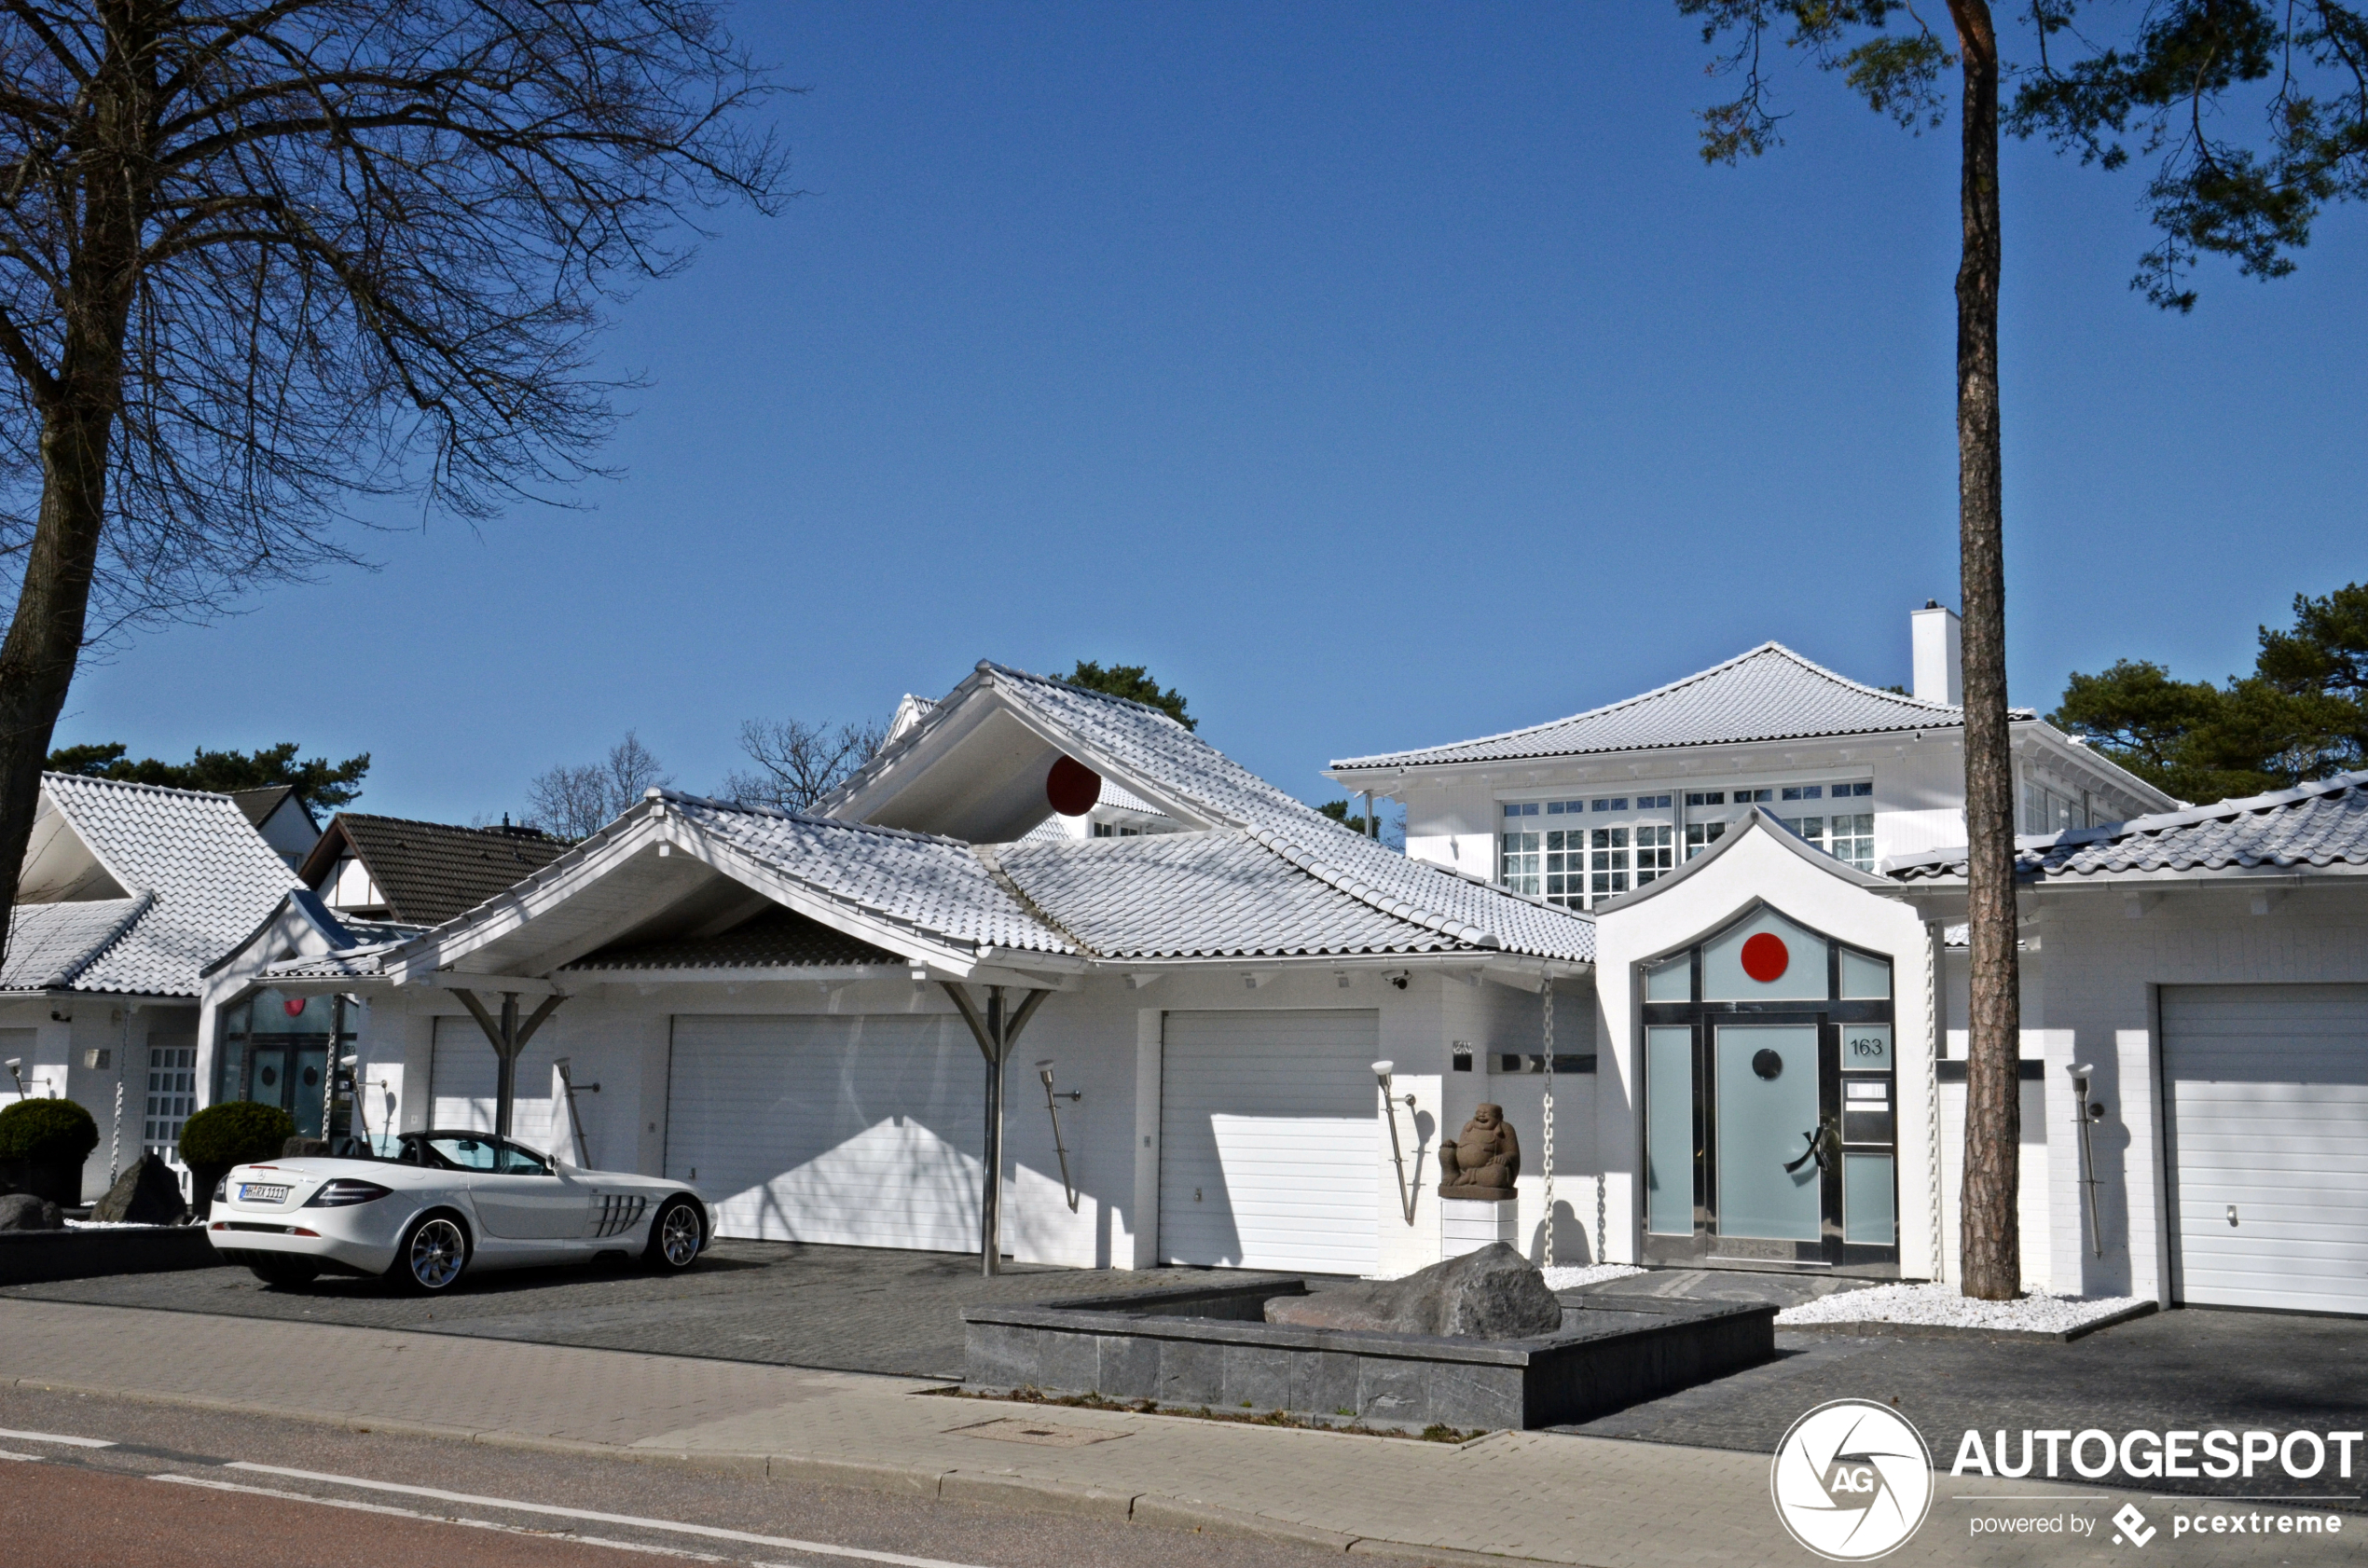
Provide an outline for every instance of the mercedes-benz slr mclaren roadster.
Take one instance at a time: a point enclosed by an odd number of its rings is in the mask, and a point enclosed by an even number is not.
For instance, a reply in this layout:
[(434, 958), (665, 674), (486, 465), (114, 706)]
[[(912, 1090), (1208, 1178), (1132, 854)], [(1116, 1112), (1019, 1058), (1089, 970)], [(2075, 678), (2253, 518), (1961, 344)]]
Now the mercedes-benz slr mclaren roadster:
[(467, 1271), (581, 1261), (606, 1254), (638, 1255), (661, 1272), (689, 1269), (712, 1236), (712, 1217), (701, 1198), (680, 1183), (640, 1175), (577, 1168), (489, 1134), (433, 1131), (406, 1134), (335, 1157), (295, 1157), (233, 1167), (214, 1191), (207, 1234), (226, 1261), (245, 1265), (268, 1284), (301, 1284), (325, 1272), (382, 1276), (401, 1288), (430, 1293), (447, 1289)]

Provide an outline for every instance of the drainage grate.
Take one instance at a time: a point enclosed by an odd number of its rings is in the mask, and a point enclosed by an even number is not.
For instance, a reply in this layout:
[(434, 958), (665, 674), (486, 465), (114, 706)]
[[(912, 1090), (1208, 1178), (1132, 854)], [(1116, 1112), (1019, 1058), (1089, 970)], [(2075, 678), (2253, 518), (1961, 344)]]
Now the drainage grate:
[(1104, 1429), (1074, 1427), (1012, 1418), (999, 1418), (950, 1430), (948, 1434), (1058, 1448), (1075, 1448), (1125, 1437), (1129, 1433)]

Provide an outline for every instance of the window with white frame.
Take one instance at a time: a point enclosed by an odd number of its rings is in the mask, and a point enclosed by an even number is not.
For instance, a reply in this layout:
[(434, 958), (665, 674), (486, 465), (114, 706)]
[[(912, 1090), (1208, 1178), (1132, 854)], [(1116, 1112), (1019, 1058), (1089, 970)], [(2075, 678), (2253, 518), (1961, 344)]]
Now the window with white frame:
[(1542, 802), (1507, 802), (1502, 805), (1503, 818), (1500, 833), (1500, 884), (1511, 891), (1535, 896), (1540, 892), (1542, 829), (1539, 820), (1542, 811)]
[(182, 1125), (195, 1110), (195, 1048), (187, 1046), (150, 1047), (142, 1142), (144, 1149), (175, 1161)]
[(1550, 801), (1543, 804), (1548, 820), (1544, 834), (1544, 896), (1551, 902), (1573, 908), (1584, 908), (1585, 830), (1577, 821), (1588, 806), (1585, 801)]
[(1641, 888), (1674, 869), (1674, 825), (1670, 823), (1639, 823), (1632, 831), (1635, 884)]
[(1609, 898), (1630, 890), (1630, 829), (1625, 827), (1593, 828), (1590, 832), (1589, 859), (1590, 892), (1594, 899)]
[(2034, 781), (2026, 780), (2023, 791), (2024, 802), (2022, 832), (2037, 834), (2059, 832), (2071, 828), (2087, 826), (2082, 804), (2068, 794)]

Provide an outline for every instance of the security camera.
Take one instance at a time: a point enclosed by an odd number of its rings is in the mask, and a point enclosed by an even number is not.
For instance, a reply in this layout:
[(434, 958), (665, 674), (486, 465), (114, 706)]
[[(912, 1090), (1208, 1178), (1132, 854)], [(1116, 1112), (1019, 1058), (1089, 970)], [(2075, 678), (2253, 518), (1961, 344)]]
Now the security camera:
[(2085, 1078), (2092, 1075), (2094, 1070), (2093, 1064), (2069, 1064), (2067, 1070), (2070, 1075), (2078, 1078)]

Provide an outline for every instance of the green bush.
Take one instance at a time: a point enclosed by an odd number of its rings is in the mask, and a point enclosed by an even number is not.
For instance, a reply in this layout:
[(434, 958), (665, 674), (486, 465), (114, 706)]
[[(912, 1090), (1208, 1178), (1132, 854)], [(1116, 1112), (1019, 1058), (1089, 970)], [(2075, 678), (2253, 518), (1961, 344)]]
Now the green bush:
[(0, 1161), (29, 1161), (45, 1164), (80, 1164), (98, 1143), (98, 1132), (91, 1115), (79, 1105), (67, 1099), (25, 1099), (0, 1110)]
[(182, 1160), (190, 1166), (224, 1167), (275, 1159), (296, 1130), (293, 1117), (283, 1109), (249, 1101), (225, 1101), (197, 1111), (184, 1123), (179, 1147)]

